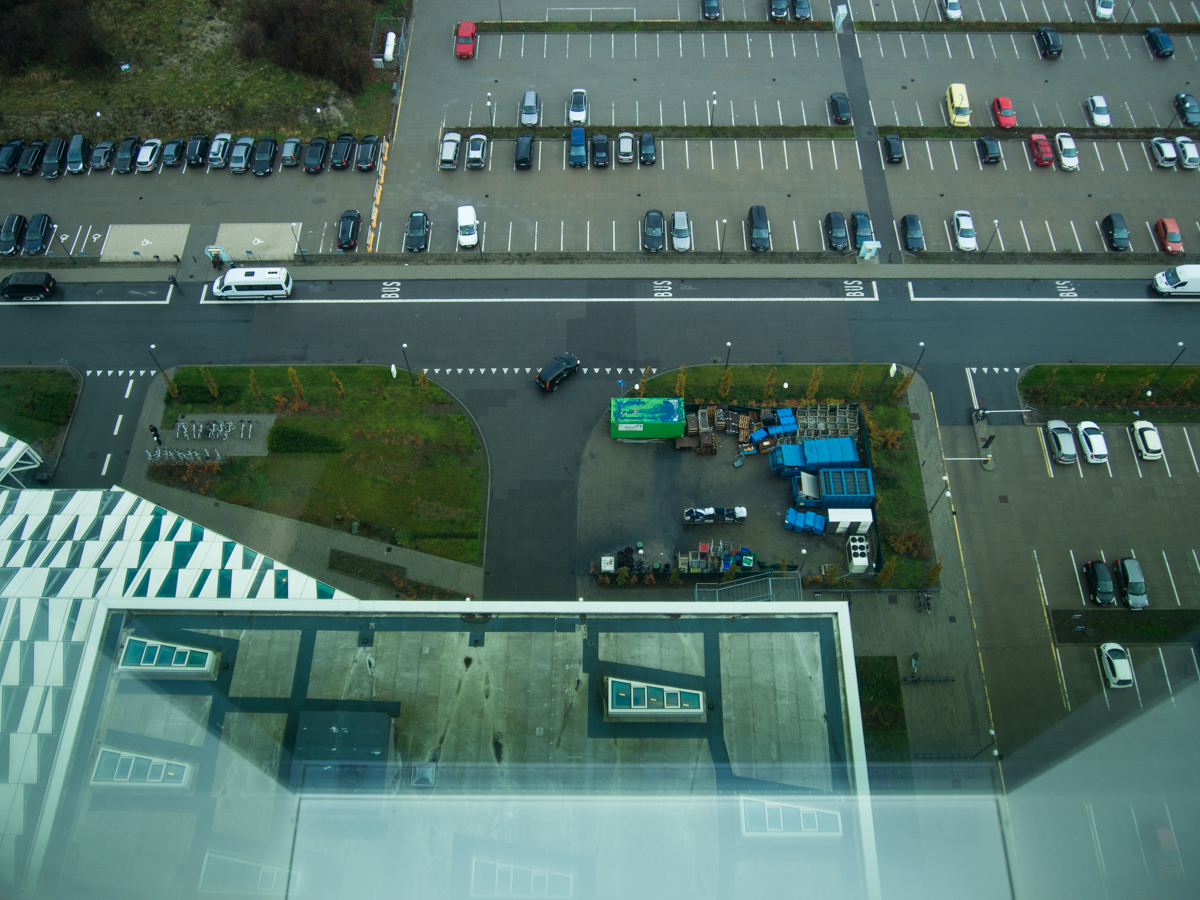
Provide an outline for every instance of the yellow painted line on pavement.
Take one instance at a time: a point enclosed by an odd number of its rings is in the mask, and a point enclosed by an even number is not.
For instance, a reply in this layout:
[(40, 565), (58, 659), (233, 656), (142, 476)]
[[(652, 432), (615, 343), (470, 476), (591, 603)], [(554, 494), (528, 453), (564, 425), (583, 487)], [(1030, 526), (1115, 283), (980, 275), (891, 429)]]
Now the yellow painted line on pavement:
[(391, 138), (384, 142), (379, 165), (379, 173), (371, 217), (370, 232), (368, 238), (367, 252), (376, 252), (376, 242), (378, 231), (379, 209), (382, 198), (382, 191), (385, 180), (386, 166), (391, 144), (395, 139), (398, 131), (399, 114), (402, 102), (412, 44), (412, 28), (410, 24), (405, 60), (401, 78), (396, 107), (396, 120)]

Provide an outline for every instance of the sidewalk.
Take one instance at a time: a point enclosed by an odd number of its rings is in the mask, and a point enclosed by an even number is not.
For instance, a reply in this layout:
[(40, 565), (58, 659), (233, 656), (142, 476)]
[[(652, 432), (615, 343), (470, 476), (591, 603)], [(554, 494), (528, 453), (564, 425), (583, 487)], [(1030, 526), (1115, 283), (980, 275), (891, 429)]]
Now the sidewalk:
[(136, 436), (124, 473), (119, 482), (120, 486), (233, 540), (244, 544), (275, 560), (362, 599), (396, 599), (395, 590), (328, 570), (329, 552), (335, 549), (406, 568), (408, 579), (448, 590), (476, 600), (482, 598), (483, 568), (446, 559), (220, 501), (201, 495), (147, 481), (145, 451), (154, 447), (148, 425), (162, 421), (166, 384), (158, 377), (149, 391), (135, 430)]

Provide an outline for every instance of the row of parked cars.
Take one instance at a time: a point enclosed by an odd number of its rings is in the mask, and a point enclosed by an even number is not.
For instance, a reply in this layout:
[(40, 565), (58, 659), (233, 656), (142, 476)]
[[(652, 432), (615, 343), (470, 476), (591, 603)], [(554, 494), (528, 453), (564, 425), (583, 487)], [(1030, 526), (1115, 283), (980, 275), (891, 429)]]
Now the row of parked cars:
[(102, 171), (111, 169), (119, 174), (156, 171), (160, 166), (228, 168), (235, 173), (251, 172), (260, 176), (270, 175), (277, 161), (288, 167), (301, 166), (309, 173), (318, 173), (328, 165), (335, 169), (356, 168), (360, 171), (374, 171), (380, 158), (381, 144), (378, 135), (367, 135), (360, 139), (349, 133), (340, 134), (333, 142), (323, 137), (313, 138), (306, 147), (300, 138), (288, 138), (280, 145), (273, 136), (236, 138), (230, 133), (218, 133), (210, 140), (207, 134), (194, 134), (190, 138), (144, 139), (137, 135), (128, 135), (119, 141), (105, 139), (94, 144), (84, 135), (26, 142), (22, 139), (12, 139), (0, 145), (0, 172), (56, 178), (64, 173), (84, 174), (90, 169)]
[[(639, 137), (629, 132), (621, 132), (613, 142), (607, 134), (598, 133), (587, 139), (584, 127), (570, 128), (568, 161), (572, 167), (586, 167), (590, 156), (592, 165), (600, 168), (607, 167), (614, 157), (618, 163), (631, 164), (637, 159), (644, 165), (653, 165), (657, 158), (656, 140), (652, 132), (644, 132)], [(472, 134), (464, 141), (461, 133), (451, 131), (443, 134), (439, 152), (439, 168), (454, 169), (458, 166), (464, 144), (466, 148), (465, 168), (482, 169), (487, 165), (488, 139), (483, 133)], [(516, 140), (514, 164), (517, 169), (532, 169), (535, 137), (531, 134), (520, 134)]]
[(27, 255), (40, 255), (48, 249), (54, 233), (54, 225), (49, 215), (40, 212), (27, 220), (23, 214), (8, 214), (0, 225), (0, 256), (16, 256), (23, 252)]

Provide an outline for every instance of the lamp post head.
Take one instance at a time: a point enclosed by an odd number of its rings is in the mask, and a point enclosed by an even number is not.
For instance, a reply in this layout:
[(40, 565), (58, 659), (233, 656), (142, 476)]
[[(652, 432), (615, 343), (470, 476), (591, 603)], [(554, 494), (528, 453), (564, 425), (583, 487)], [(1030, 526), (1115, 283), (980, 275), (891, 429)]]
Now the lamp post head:
[(723, 217), (722, 222), (723, 225), (727, 224), (727, 219), (724, 219)]
[(924, 341), (920, 341), (919, 344), (920, 347), (925, 347), (925, 343)]
[(156, 344), (151, 343), (148, 347), (152, 350), (156, 348)]
[(402, 349), (406, 349), (407, 347), (407, 343), (402, 343)]
[(727, 348), (730, 348), (732, 345), (733, 344), (729, 341), (727, 341), (726, 344)]

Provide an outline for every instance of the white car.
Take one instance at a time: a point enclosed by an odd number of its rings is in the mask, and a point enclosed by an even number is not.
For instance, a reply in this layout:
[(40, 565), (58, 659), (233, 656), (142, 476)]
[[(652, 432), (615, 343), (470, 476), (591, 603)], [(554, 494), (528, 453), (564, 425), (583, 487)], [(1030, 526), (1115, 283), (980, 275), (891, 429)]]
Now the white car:
[(1161, 167), (1174, 167), (1178, 159), (1178, 154), (1175, 145), (1170, 139), (1163, 137), (1155, 137), (1150, 140), (1150, 145), (1156, 164)]
[(953, 216), (953, 226), (956, 245), (958, 249), (965, 251), (973, 251), (978, 250), (977, 237), (971, 214), (966, 210), (956, 210)]
[(686, 211), (675, 211), (671, 217), (671, 239), (674, 250), (683, 252), (692, 249), (692, 239), (690, 229), (690, 222)]
[(1093, 95), (1087, 99), (1086, 103), (1087, 111), (1094, 127), (1111, 127), (1111, 117), (1105, 97), (1101, 95)]
[(1179, 166), (1184, 169), (1193, 169), (1200, 168), (1200, 154), (1194, 141), (1189, 137), (1181, 135), (1175, 138), (1175, 144), (1179, 160)]
[(587, 118), (587, 93), (585, 89), (579, 88), (572, 90), (568, 108), (568, 121), (570, 125), (585, 125)]
[(616, 156), (619, 163), (632, 164), (635, 159), (635, 139), (633, 134), (629, 132), (622, 132), (618, 134)]
[(1163, 458), (1163, 448), (1157, 427), (1149, 421), (1139, 420), (1133, 424), (1133, 442), (1137, 452), (1142, 460), (1158, 460)]
[(163, 142), (156, 138), (150, 138), (141, 145), (136, 160), (136, 171), (141, 172), (152, 171), (157, 168), (161, 157)]
[(486, 162), (487, 144), (487, 137), (482, 134), (474, 134), (469, 137), (468, 141), (466, 163), (466, 167), (470, 169), (479, 169), (483, 168)]
[(439, 158), (439, 167), (443, 169), (453, 169), (457, 167), (461, 141), (461, 134), (456, 132), (448, 132), (443, 135)]
[(458, 236), (458, 246), (465, 248), (475, 247), (479, 241), (479, 224), (474, 207), (468, 205), (458, 207), (457, 214)]
[(214, 136), (208, 152), (208, 162), (211, 167), (216, 168), (227, 166), (233, 137), (231, 133), (219, 133)]
[(1111, 20), (1114, 15), (1114, 0), (1096, 0), (1094, 10), (1095, 18), (1102, 20)]
[(963, 17), (962, 8), (959, 0), (942, 0), (945, 19), (952, 21), (960, 21)]
[(1064, 171), (1079, 171), (1079, 160), (1078, 149), (1072, 136), (1065, 132), (1055, 134), (1055, 140), (1060, 169)]
[(1131, 661), (1126, 650), (1120, 644), (1108, 642), (1101, 645), (1099, 649), (1102, 662), (1101, 666), (1108, 687), (1113, 689), (1133, 687), (1133, 671)]
[(1108, 458), (1108, 451), (1105, 436), (1094, 421), (1082, 421), (1077, 426), (1077, 432), (1081, 448), (1086, 462), (1094, 464), (1104, 464)]

